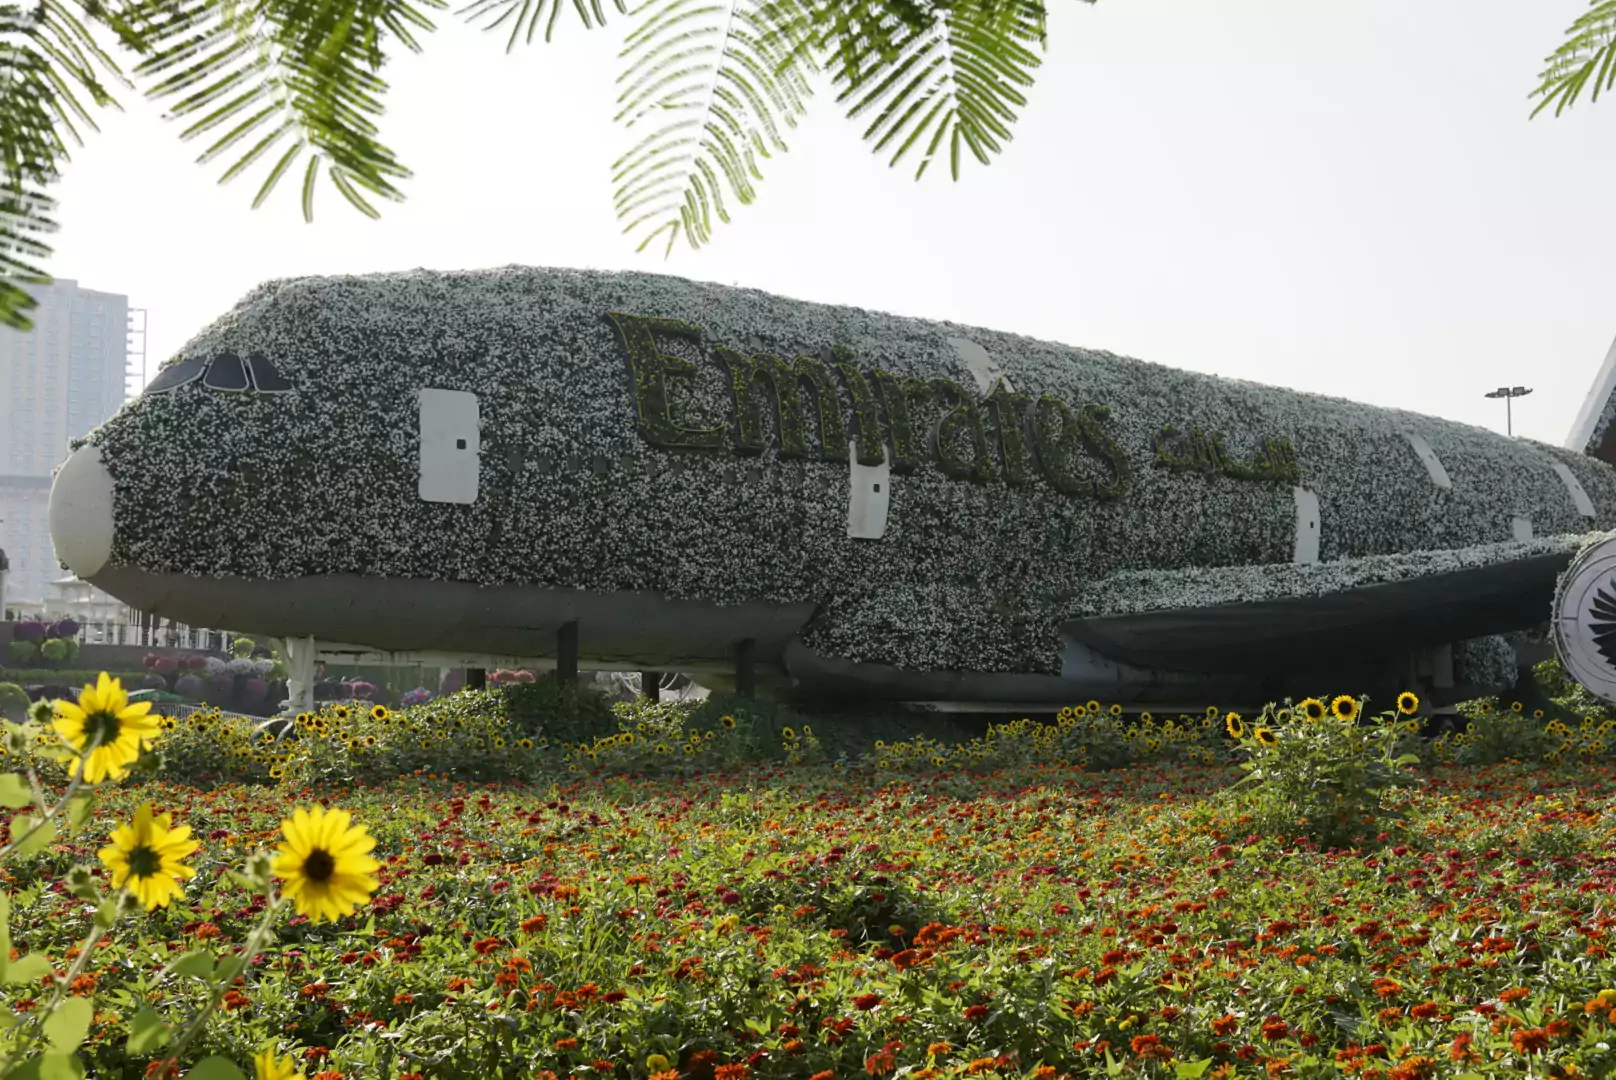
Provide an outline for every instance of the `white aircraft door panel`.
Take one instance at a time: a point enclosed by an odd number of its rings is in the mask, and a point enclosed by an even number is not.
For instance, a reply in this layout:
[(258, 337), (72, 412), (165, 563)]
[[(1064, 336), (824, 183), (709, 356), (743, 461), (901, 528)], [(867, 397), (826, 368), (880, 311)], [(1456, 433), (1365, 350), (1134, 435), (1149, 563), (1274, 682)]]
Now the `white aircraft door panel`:
[(480, 486), (480, 425), (479, 402), (476, 394), (427, 387), (419, 391), (420, 439), (419, 497), (425, 501), (470, 504), (477, 500)]
[(849, 442), (850, 482), (848, 517), (848, 534), (850, 538), (879, 540), (883, 537), (886, 527), (890, 502), (891, 486), (889, 462), (885, 457), (879, 465), (869, 466), (861, 465), (857, 459), (857, 440), (852, 438)]
[(1295, 507), (1295, 522), (1293, 562), (1297, 564), (1313, 564), (1319, 562), (1321, 537), (1320, 522), (1320, 504), (1316, 494), (1300, 487), (1293, 488)]

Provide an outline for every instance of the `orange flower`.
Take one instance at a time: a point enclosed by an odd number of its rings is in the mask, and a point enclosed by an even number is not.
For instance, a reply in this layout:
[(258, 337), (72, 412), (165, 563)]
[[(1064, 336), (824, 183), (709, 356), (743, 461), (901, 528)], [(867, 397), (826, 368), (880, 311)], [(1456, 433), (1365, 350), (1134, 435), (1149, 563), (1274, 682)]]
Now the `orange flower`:
[(1227, 1014), (1211, 1021), (1211, 1029), (1215, 1035), (1222, 1036), (1230, 1034), (1238, 1028), (1238, 1019), (1232, 1014)]
[(547, 916), (543, 914), (539, 914), (523, 920), (519, 924), (521, 931), (527, 933), (535, 933), (544, 929), (547, 924)]
[(577, 1038), (567, 1037), (562, 1037), (555, 1040), (554, 1047), (559, 1050), (569, 1050), (576, 1049), (579, 1044)]
[(1523, 1000), (1530, 995), (1530, 989), (1523, 987), (1516, 987), (1505, 990), (1499, 994), (1500, 1000), (1508, 1003), (1512, 1003)]
[(1130, 1044), (1133, 1053), (1142, 1059), (1147, 1061), (1151, 1060), (1168, 1061), (1172, 1055), (1171, 1049), (1162, 1044), (1158, 1036), (1151, 1034), (1141, 1034), (1132, 1038)]
[(718, 1065), (714, 1070), (714, 1080), (746, 1080), (750, 1075), (750, 1066), (744, 1063), (734, 1063), (736, 1064)]
[(1550, 1040), (1548, 1033), (1539, 1027), (1512, 1032), (1511, 1037), (1511, 1044), (1518, 1053), (1527, 1054), (1544, 1051), (1548, 1047)]

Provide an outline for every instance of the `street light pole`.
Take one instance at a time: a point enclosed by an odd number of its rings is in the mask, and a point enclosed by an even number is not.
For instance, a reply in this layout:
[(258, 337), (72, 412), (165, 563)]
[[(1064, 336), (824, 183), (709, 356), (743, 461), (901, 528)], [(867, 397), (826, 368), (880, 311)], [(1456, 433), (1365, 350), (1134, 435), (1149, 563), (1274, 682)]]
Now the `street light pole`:
[(1523, 397), (1531, 393), (1533, 389), (1521, 386), (1513, 387), (1500, 387), (1493, 391), (1486, 393), (1485, 397), (1490, 399), (1503, 398), (1506, 402), (1506, 432), (1512, 438), (1512, 402), (1514, 398)]

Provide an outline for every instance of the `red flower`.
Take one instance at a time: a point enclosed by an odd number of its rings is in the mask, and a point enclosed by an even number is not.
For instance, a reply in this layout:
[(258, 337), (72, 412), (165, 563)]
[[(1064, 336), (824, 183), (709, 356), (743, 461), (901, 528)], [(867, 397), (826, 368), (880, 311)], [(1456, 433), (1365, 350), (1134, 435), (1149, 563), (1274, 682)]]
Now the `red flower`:
[(1130, 1045), (1133, 1052), (1143, 1060), (1153, 1060), (1166, 1061), (1170, 1059), (1172, 1055), (1171, 1049), (1161, 1044), (1158, 1036), (1151, 1034), (1141, 1034), (1132, 1038)]
[(868, 993), (853, 997), (852, 1002), (855, 1008), (862, 1011), (867, 1011), (876, 1008), (883, 1000), (882, 995), (875, 993)]
[(1550, 1040), (1549, 1034), (1541, 1028), (1514, 1031), (1511, 1036), (1511, 1044), (1518, 1053), (1527, 1054), (1544, 1051), (1548, 1047)]
[(978, 1021), (986, 1017), (989, 1011), (988, 1006), (981, 1004), (977, 1004), (966, 1007), (962, 1013), (967, 1020)]

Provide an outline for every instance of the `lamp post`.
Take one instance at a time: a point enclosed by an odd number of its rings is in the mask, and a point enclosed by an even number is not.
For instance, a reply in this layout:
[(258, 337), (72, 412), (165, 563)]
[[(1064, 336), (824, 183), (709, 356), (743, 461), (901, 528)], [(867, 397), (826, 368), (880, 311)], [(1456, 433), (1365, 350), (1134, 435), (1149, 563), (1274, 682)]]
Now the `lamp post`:
[(1506, 402), (1506, 431), (1512, 438), (1512, 399), (1530, 394), (1533, 389), (1521, 386), (1501, 387), (1484, 395), (1490, 399), (1503, 398)]

